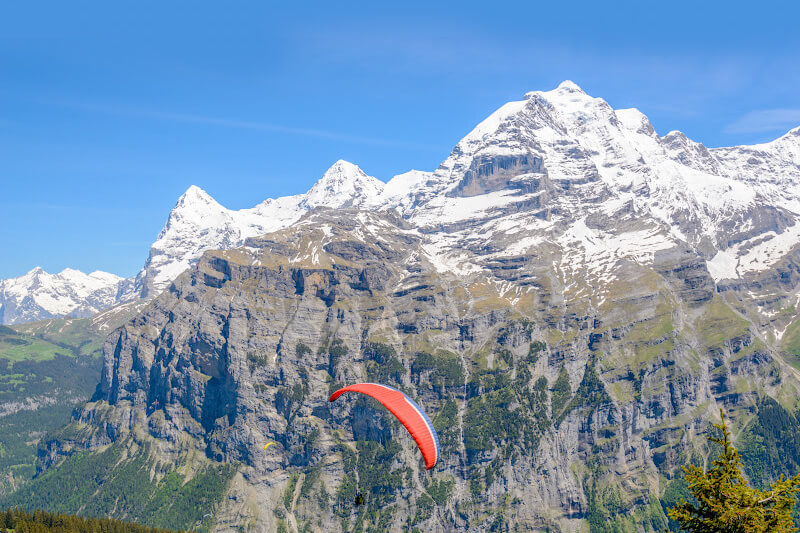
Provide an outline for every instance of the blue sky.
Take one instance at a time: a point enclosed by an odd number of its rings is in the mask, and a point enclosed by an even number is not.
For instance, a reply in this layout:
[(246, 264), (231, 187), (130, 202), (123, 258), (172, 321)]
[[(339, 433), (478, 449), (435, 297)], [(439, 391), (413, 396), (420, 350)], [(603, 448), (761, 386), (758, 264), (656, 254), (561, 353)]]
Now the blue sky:
[(268, 197), (305, 192), (335, 159), (347, 159), (383, 181), (412, 168), (432, 171), (462, 136), (505, 101), (518, 100), (528, 90), (546, 90), (569, 78), (615, 107), (637, 107), (649, 116), (659, 134), (678, 129), (711, 147), (771, 140), (800, 123), (800, 9), (797, 2), (461, 2), (339, 3), (197, 2), (3, 2), (0, 11), (0, 278), (17, 276), (38, 265), (53, 273), (67, 267), (134, 275), (179, 195), (192, 183), (202, 187), (228, 208), (250, 207)]

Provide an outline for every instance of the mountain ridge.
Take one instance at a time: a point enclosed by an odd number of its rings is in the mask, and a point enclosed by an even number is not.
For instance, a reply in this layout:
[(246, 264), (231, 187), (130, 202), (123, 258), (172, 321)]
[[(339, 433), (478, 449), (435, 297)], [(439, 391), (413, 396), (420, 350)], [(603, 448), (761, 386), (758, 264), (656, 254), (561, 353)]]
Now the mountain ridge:
[[(615, 110), (605, 101), (587, 94), (569, 79), (550, 91), (527, 92), (522, 100), (506, 103), (471, 130), (434, 172), (410, 171), (383, 183), (351, 163), (339, 160), (304, 194), (265, 200), (251, 208), (236, 211), (225, 208), (194, 184), (178, 199), (139, 273), (110, 305), (139, 297), (152, 298), (209, 249), (240, 246), (246, 238), (283, 228), (297, 221), (308, 210), (320, 207), (380, 210), (393, 209), (428, 233), (443, 262), (470, 272), (479, 266), (452, 261), (462, 247), (493, 249), (504, 247), (522, 252), (539, 240), (555, 242), (583, 217), (612, 216), (621, 209), (637, 214), (641, 227), (664, 226), (658, 232), (665, 245), (683, 242), (705, 258), (718, 280), (764, 270), (749, 257), (766, 247), (776, 259), (789, 253), (794, 233), (800, 208), (800, 126), (773, 141), (751, 146), (708, 148), (675, 131), (659, 136), (646, 116), (635, 108)], [(490, 221), (503, 218), (509, 222), (530, 217), (533, 234), (514, 239), (498, 230)], [(3, 322), (59, 316), (57, 309), (42, 308), (21, 318), (6, 303)], [(454, 229), (472, 225), (472, 232)]]

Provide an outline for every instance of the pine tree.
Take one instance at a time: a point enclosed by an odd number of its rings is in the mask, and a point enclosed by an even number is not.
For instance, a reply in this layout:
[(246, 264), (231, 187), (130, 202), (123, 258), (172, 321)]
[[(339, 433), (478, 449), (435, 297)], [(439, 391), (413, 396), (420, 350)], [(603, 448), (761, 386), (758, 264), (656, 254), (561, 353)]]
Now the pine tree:
[(683, 529), (695, 533), (787, 533), (797, 531), (793, 524), (791, 514), (796, 494), (800, 489), (800, 474), (788, 479), (782, 475), (765, 491), (750, 487), (742, 474), (742, 463), (740, 455), (731, 442), (731, 435), (721, 409), (722, 425), (714, 425), (722, 432), (722, 438), (708, 436), (708, 440), (722, 446), (722, 451), (707, 471), (694, 465), (683, 467), (690, 491), (698, 504), (688, 503), (683, 499), (669, 510), (669, 516), (680, 524)]

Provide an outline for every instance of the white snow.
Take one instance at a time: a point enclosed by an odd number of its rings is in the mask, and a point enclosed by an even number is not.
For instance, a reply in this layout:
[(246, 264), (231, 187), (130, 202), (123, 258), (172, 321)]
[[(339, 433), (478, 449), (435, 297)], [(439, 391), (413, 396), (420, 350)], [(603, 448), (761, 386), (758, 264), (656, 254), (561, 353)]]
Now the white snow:
[(366, 175), (357, 165), (340, 160), (327, 170), (321, 179), (306, 193), (301, 205), (309, 208), (318, 207), (329, 207), (333, 208), (354, 207), (370, 203), (379, 196), (384, 187), (384, 183), (374, 177)]
[(638, 108), (630, 108), (628, 109), (621, 109), (614, 111), (617, 117), (623, 127), (635, 133), (646, 131), (652, 127), (650, 124), (649, 120)]
[(502, 207), (510, 203), (520, 201), (522, 197), (514, 195), (514, 191), (503, 190), (470, 197), (454, 197), (438, 196), (427, 203), (425, 209), (415, 212), (412, 216), (413, 221), (422, 225), (431, 225), (456, 222), (468, 219), (485, 217), (492, 209)]
[(706, 263), (710, 274), (715, 281), (719, 281), (722, 279), (730, 279), (737, 278), (738, 276), (737, 266), (738, 262), (735, 256), (729, 251), (721, 250), (709, 261)]
[(766, 270), (775, 264), (783, 257), (800, 244), (800, 222), (778, 234), (773, 231), (766, 232), (758, 237), (733, 246), (718, 252), (711, 261), (707, 262), (710, 274), (717, 281), (724, 279), (735, 279), (746, 273)]

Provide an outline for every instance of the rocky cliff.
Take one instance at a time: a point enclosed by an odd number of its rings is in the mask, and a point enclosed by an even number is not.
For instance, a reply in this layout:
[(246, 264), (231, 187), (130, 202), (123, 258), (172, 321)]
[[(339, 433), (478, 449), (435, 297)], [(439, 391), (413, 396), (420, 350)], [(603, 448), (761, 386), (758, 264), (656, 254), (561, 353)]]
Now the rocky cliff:
[[(659, 500), (675, 481), (677, 466), (706, 455), (702, 434), (721, 406), (738, 427), (745, 427), (760, 399), (771, 395), (793, 410), (798, 381), (776, 344), (750, 316), (753, 282), (723, 287), (716, 284), (702, 258), (685, 246), (660, 247), (647, 260), (617, 256), (598, 272), (594, 263), (562, 264), (563, 250), (552, 244), (533, 253), (476, 256), (474, 271), (448, 272), (427, 235), (392, 212), (316, 209), (288, 228), (247, 240), (243, 247), (207, 252), (139, 315), (105, 340), (103, 375), (92, 402), (75, 414), (75, 421), (41, 448), (41, 488), (76, 457), (100, 457), (108, 449), (123, 449), (121, 457), (151, 457), (150, 480), (160, 484), (174, 467), (189, 477), (220, 464), (235, 465), (223, 499), (208, 507), (204, 525), (215, 530), (293, 531), (414, 530), (420, 531), (599, 530), (662, 531), (667, 524)], [(382, 382), (404, 390), (428, 411), (439, 434), (443, 454), (434, 471), (426, 472), (418, 450), (403, 428), (370, 399), (345, 397), (331, 405), (326, 398), (337, 386), (356, 381)], [(126, 516), (125, 503), (117, 498), (113, 513)], [(352, 505), (356, 492), (366, 495), (365, 506)]]

